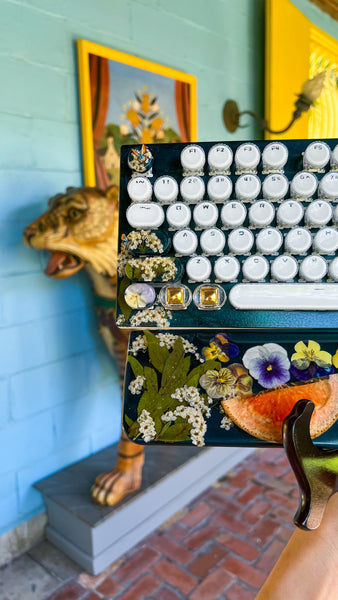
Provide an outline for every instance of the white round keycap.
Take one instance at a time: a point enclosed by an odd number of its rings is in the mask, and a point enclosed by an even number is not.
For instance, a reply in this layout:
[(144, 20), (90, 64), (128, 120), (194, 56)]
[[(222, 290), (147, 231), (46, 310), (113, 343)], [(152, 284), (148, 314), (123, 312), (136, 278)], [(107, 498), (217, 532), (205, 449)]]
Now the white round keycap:
[(334, 209), (333, 220), (336, 225), (338, 224), (338, 205), (336, 205)]
[(298, 264), (297, 260), (293, 257), (289, 255), (284, 254), (277, 257), (271, 264), (271, 274), (272, 278), (278, 281), (283, 282), (291, 280), (297, 275), (298, 271)]
[(330, 199), (338, 199), (338, 172), (331, 172), (324, 175), (319, 184), (319, 196)]
[(330, 147), (326, 143), (319, 141), (314, 141), (308, 145), (304, 153), (303, 158), (303, 166), (305, 170), (309, 169), (318, 170), (324, 169), (330, 159)]
[(286, 200), (281, 203), (277, 210), (277, 222), (279, 226), (286, 227), (294, 227), (300, 222), (303, 217), (304, 209), (302, 205), (299, 201), (290, 199), (291, 200)]
[(136, 203), (132, 204), (127, 208), (126, 213), (126, 217), (128, 222), (131, 227), (138, 229), (155, 229), (161, 226), (164, 220), (164, 211), (162, 207), (154, 203), (148, 202), (146, 203)]
[(279, 200), (283, 198), (287, 195), (289, 184), (288, 179), (282, 174), (270, 174), (264, 179), (262, 187), (262, 193), (264, 198), (274, 200)]
[(180, 192), (183, 199), (188, 202), (196, 202), (201, 201), (205, 193), (205, 185), (203, 179), (197, 176), (189, 176), (182, 179), (180, 186)]
[(335, 253), (338, 248), (338, 232), (335, 228), (331, 227), (327, 227), (319, 230), (316, 234), (314, 238), (313, 246), (315, 250), (322, 254), (326, 254), (330, 255)]
[(236, 198), (245, 201), (251, 201), (257, 198), (260, 192), (261, 187), (261, 183), (259, 178), (255, 175), (251, 174), (246, 174), (239, 176), (235, 184), (235, 190)]
[(260, 231), (256, 237), (256, 246), (257, 252), (268, 255), (277, 253), (281, 247), (283, 242), (283, 237), (280, 231), (276, 228), (268, 227)]
[(203, 169), (205, 162), (205, 155), (204, 151), (202, 147), (194, 144), (192, 144), (187, 146), (182, 150), (180, 158), (181, 158), (181, 164), (184, 171), (199, 171)]
[(136, 177), (129, 180), (127, 187), (127, 191), (130, 198), (135, 202), (146, 202), (151, 200), (152, 194), (152, 185), (147, 177)]
[(305, 214), (305, 223), (309, 226), (316, 227), (320, 227), (324, 226), (331, 220), (333, 213), (332, 207), (330, 203), (324, 200), (315, 200), (310, 203), (306, 209)]
[(296, 174), (293, 178), (291, 182), (291, 196), (298, 198), (309, 198), (313, 196), (316, 191), (318, 183), (316, 176), (312, 173), (305, 171), (301, 171)]
[(174, 249), (177, 254), (185, 255), (189, 255), (193, 254), (196, 250), (198, 244), (198, 240), (197, 236), (195, 232), (189, 229), (183, 229), (176, 232), (173, 237), (173, 245)]
[(228, 237), (228, 243), (229, 251), (235, 254), (241, 255), (250, 252), (254, 242), (254, 238), (253, 234), (249, 229), (241, 227), (231, 231)]
[(285, 250), (293, 254), (302, 254), (306, 253), (311, 246), (312, 241), (312, 237), (310, 233), (307, 229), (300, 227), (289, 230), (285, 238)]
[(191, 258), (187, 261), (186, 266), (186, 272), (188, 279), (195, 281), (201, 282), (207, 280), (210, 276), (212, 268), (209, 259), (203, 256), (198, 256)]
[(173, 177), (167, 176), (164, 176), (157, 178), (154, 184), (154, 194), (156, 198), (159, 202), (171, 202), (175, 201), (178, 195), (178, 185), (176, 181)]
[(230, 196), (232, 191), (232, 182), (230, 178), (225, 175), (215, 175), (208, 180), (207, 191), (209, 199), (218, 202), (227, 200)]
[(223, 171), (228, 171), (232, 163), (233, 157), (233, 153), (230, 147), (225, 144), (216, 144), (209, 150), (208, 155), (208, 162), (210, 169), (214, 170)]
[(228, 282), (236, 280), (239, 274), (240, 270), (240, 264), (237, 258), (230, 256), (224, 256), (216, 260), (214, 264), (214, 274), (216, 279), (224, 282)]
[(287, 147), (283, 144), (279, 142), (274, 142), (267, 144), (263, 151), (262, 156), (263, 170), (281, 170), (285, 165), (288, 159), (288, 151)]
[(193, 212), (193, 216), (196, 226), (205, 229), (214, 225), (215, 225), (218, 219), (218, 211), (217, 207), (214, 203), (210, 202), (201, 202), (195, 206)]
[(221, 211), (221, 220), (223, 225), (228, 228), (234, 228), (242, 225), (246, 218), (247, 210), (245, 206), (241, 202), (237, 201), (228, 201), (223, 207)]
[(274, 206), (270, 202), (262, 200), (258, 200), (251, 205), (249, 209), (249, 221), (252, 226), (257, 228), (261, 228), (270, 225), (274, 218), (275, 212)]
[(237, 149), (235, 155), (235, 162), (237, 171), (248, 170), (255, 170), (260, 160), (260, 150), (255, 144), (251, 143), (242, 143)]
[(331, 278), (335, 281), (338, 281), (338, 257), (336, 257), (330, 262), (329, 267), (329, 274)]
[(308, 255), (301, 263), (299, 269), (299, 273), (302, 278), (309, 282), (314, 282), (319, 281), (324, 278), (327, 272), (328, 268), (327, 262), (322, 256), (314, 255)]
[(215, 228), (211, 228), (202, 232), (200, 239), (200, 244), (201, 248), (204, 253), (212, 255), (216, 255), (223, 251), (225, 244), (225, 236), (222, 230)]
[(337, 144), (332, 151), (331, 154), (330, 164), (331, 168), (336, 170), (338, 166), (338, 144)]
[(176, 229), (187, 227), (189, 225), (191, 218), (191, 211), (190, 207), (185, 204), (181, 202), (177, 202), (168, 207), (166, 214), (166, 219), (169, 226)]
[(245, 260), (242, 264), (242, 273), (244, 278), (250, 281), (259, 281), (265, 279), (269, 272), (269, 263), (265, 257), (257, 255), (252, 255)]

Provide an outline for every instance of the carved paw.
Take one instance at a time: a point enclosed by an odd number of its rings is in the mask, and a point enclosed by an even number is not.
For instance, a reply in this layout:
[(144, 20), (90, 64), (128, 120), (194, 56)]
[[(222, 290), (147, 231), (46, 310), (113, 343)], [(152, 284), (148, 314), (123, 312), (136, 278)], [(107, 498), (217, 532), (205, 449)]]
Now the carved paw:
[(130, 493), (138, 490), (141, 484), (142, 476), (142, 469), (144, 461), (143, 451), (139, 456), (133, 457), (131, 461), (130, 458), (126, 463), (115, 467), (111, 472), (104, 473), (97, 476), (91, 491), (92, 497), (98, 504), (112, 506), (121, 500), (125, 496)]

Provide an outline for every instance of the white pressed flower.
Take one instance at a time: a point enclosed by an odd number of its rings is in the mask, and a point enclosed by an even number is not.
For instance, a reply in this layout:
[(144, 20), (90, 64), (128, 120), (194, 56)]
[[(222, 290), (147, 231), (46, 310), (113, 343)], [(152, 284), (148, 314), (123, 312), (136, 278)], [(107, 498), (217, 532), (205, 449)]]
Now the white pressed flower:
[(138, 375), (130, 384), (128, 387), (129, 390), (133, 395), (140, 394), (142, 390), (145, 381), (145, 377), (141, 375)]
[(137, 420), (139, 424), (139, 431), (143, 438), (146, 443), (154, 439), (156, 435), (155, 423), (150, 414), (147, 410), (143, 409)]
[(234, 424), (232, 420), (226, 414), (222, 419), (221, 421), (220, 428), (222, 428), (226, 430), (226, 431), (230, 430), (231, 426), (232, 428)]
[(116, 321), (116, 323), (118, 326), (124, 324), (126, 320), (125, 319), (124, 315), (119, 315)]

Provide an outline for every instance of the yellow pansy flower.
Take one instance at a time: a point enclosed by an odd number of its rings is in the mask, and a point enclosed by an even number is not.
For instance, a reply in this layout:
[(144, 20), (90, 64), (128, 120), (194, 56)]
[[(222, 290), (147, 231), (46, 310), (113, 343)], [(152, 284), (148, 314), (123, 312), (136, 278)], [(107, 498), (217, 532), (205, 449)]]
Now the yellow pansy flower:
[[(294, 348), (296, 352), (292, 355), (291, 359), (291, 363), (298, 369), (303, 370), (308, 368), (311, 362), (315, 362), (318, 366), (322, 368), (326, 368), (332, 364), (332, 357), (330, 353), (321, 350), (319, 344), (313, 340), (309, 340), (307, 345), (302, 341), (297, 343)], [(337, 358), (337, 365), (338, 363), (338, 356)]]
[(333, 357), (332, 358), (332, 363), (335, 368), (338, 368), (338, 348), (337, 350)]

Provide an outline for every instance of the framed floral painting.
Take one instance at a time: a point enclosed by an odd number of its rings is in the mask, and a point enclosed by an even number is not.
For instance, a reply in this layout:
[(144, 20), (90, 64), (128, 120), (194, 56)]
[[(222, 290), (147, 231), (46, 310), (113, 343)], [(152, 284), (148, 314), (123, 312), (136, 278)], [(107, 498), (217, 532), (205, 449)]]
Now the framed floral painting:
[(105, 189), (112, 184), (119, 185), (119, 157), (121, 145), (128, 144), (195, 141), (197, 133), (196, 94), (196, 78), (191, 75), (127, 54), (83, 40), (78, 40), (78, 60), (84, 175), (85, 184)]

